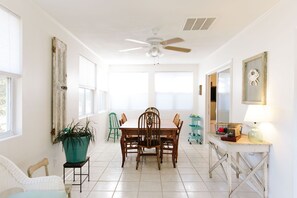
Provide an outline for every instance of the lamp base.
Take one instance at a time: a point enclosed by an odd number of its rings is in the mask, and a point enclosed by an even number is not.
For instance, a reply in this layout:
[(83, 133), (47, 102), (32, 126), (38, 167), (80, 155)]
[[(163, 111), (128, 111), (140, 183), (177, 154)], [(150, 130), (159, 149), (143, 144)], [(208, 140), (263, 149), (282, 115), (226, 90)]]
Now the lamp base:
[(248, 132), (248, 138), (251, 142), (255, 142), (255, 143), (259, 142), (263, 142), (263, 136), (261, 132), (257, 127), (253, 127), (251, 130), (251, 131)]

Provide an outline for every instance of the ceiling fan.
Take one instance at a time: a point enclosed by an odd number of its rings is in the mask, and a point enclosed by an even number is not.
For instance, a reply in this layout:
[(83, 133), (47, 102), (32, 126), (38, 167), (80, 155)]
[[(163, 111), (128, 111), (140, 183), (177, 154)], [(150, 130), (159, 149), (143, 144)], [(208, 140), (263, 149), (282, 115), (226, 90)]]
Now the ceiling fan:
[(165, 40), (162, 39), (162, 38), (154, 36), (155, 37), (150, 37), (145, 41), (141, 41), (133, 39), (125, 39), (125, 40), (143, 45), (143, 46), (132, 48), (120, 50), (120, 52), (125, 52), (137, 50), (147, 48), (149, 49), (147, 53), (145, 53), (149, 56), (154, 57), (159, 57), (163, 55), (160, 49), (161, 48), (168, 50), (170, 50), (180, 52), (187, 53), (191, 51), (191, 49), (173, 46), (170, 46), (170, 44), (172, 44), (181, 42), (185, 41), (181, 38), (177, 37), (171, 39)]

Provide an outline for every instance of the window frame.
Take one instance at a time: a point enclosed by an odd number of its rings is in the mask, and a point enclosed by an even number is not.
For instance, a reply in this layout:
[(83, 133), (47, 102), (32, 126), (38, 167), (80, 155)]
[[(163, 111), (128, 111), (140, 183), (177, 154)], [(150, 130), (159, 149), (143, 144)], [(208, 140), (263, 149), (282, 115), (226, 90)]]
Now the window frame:
[(98, 93), (98, 111), (99, 113), (104, 112), (108, 111), (107, 110), (107, 100), (108, 92), (104, 90), (99, 90)]
[[(9, 14), (9, 17), (14, 17), (16, 21), (14, 25), (16, 32), (9, 32), (10, 39), (16, 39), (14, 44), (13, 42), (8, 45), (6, 50), (10, 52), (9, 53), (13, 52), (14, 58), (18, 58), (17, 62), (13, 61), (8, 61), (8, 65), (9, 69), (7, 69), (7, 65), (0, 65), (0, 76), (3, 78), (7, 78), (7, 125), (7, 130), (3, 132), (0, 132), (0, 141), (4, 141), (7, 139), (13, 138), (22, 135), (22, 90), (21, 86), (22, 72), (22, 22), (21, 17), (5, 7), (0, 4), (0, 10)], [(11, 51), (13, 47), (15, 51)]]
[(12, 123), (13, 119), (13, 109), (12, 105), (13, 103), (12, 88), (13, 90), (12, 81), (13, 81), (11, 77), (4, 75), (0, 75), (0, 78), (6, 78), (7, 80), (6, 91), (7, 99), (6, 97), (7, 105), (7, 116), (6, 120), (7, 130), (2, 132), (0, 132), (0, 139), (9, 137), (13, 135), (13, 127)]
[[(94, 66), (94, 84), (93, 86), (85, 85), (81, 84), (81, 82), (79, 82), (79, 95), (80, 93), (80, 89), (82, 89), (84, 93), (83, 96), (83, 106), (82, 115), (79, 110), (79, 113), (78, 111), (80, 119), (81, 118), (86, 117), (94, 114), (95, 112), (95, 96), (97, 85), (97, 64), (84, 56), (80, 55), (79, 58), (79, 75), (81, 74), (80, 67), (81, 69), (80, 60), (81, 58), (86, 60)], [(92, 100), (91, 103), (91, 107), (92, 111), (87, 113), (86, 111), (87, 107), (87, 96), (86, 91), (90, 91), (92, 96), (91, 95)], [(79, 109), (80, 107), (81, 102), (79, 96)], [(79, 77), (80, 79), (80, 76)]]

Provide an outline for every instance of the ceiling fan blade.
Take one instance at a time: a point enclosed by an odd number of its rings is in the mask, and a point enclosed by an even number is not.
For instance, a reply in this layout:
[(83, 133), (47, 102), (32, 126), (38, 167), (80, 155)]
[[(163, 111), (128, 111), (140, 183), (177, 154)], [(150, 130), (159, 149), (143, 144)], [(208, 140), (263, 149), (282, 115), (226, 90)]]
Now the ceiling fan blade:
[(124, 40), (128, 41), (141, 44), (150, 45), (149, 43), (142, 41), (131, 39), (126, 39)]
[(185, 41), (181, 38), (178, 37), (170, 39), (160, 42), (161, 45), (167, 45), (175, 43), (181, 42)]
[(140, 49), (143, 49), (143, 47), (137, 47), (135, 48), (131, 48), (127, 49), (119, 50), (119, 52), (126, 52)]
[(164, 49), (176, 51), (181, 52), (185, 52), (186, 53), (191, 52), (191, 49), (178, 47), (172, 46), (165, 46)]

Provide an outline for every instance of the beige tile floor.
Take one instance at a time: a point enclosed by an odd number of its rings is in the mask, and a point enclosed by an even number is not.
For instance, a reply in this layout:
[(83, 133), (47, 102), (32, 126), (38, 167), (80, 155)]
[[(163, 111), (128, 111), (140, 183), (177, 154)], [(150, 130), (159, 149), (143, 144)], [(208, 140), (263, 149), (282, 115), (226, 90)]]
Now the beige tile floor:
[[(130, 154), (126, 160), (124, 168), (121, 168), (121, 155), (119, 142), (113, 143), (113, 141), (101, 143), (94, 149), (90, 155), (91, 162), (90, 178), (90, 182), (87, 181), (83, 184), (82, 193), (79, 192), (79, 186), (73, 186), (72, 191), (72, 198), (138, 198), (136, 197), (144, 198), (228, 198), (228, 186), (224, 174), (220, 169), (216, 169), (212, 179), (208, 177), (208, 145), (201, 145), (194, 143), (190, 145), (186, 139), (180, 141), (178, 162), (176, 168), (173, 168), (170, 156), (165, 154), (161, 170), (158, 170), (157, 165), (156, 158), (152, 156), (148, 156), (141, 159), (140, 168), (136, 170), (135, 154)], [(257, 198), (261, 197), (246, 185), (235, 194), (234, 198)], [(71, 182), (71, 172), (68, 177), (67, 183)], [(238, 182), (234, 174), (234, 186)]]

